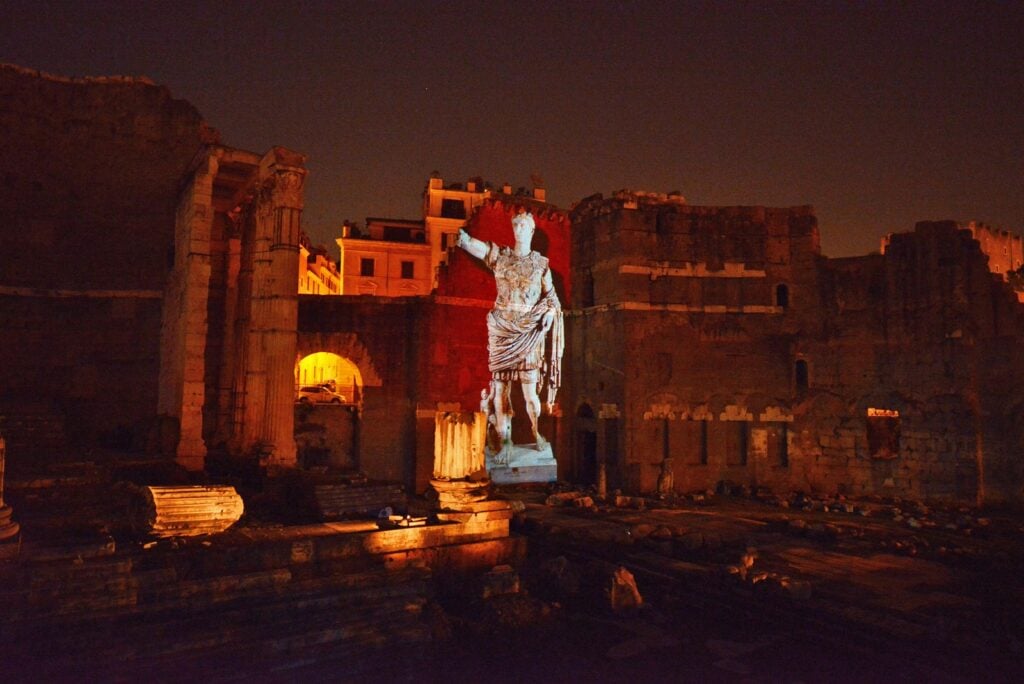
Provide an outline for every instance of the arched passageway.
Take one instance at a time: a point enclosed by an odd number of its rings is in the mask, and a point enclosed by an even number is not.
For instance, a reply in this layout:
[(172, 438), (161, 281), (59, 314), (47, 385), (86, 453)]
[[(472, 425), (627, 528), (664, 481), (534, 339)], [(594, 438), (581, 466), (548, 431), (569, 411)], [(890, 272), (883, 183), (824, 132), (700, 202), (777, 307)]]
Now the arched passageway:
[(335, 392), (344, 397), (343, 403), (356, 404), (361, 402), (363, 381), (358, 367), (350, 360), (332, 352), (318, 351), (301, 358), (296, 365), (296, 389), (307, 386), (328, 385)]
[(363, 379), (359, 367), (349, 359), (332, 352), (316, 351), (298, 359), (295, 366), (296, 402), (295, 436), (299, 462), (304, 467), (325, 467), (341, 470), (353, 470), (358, 468)]

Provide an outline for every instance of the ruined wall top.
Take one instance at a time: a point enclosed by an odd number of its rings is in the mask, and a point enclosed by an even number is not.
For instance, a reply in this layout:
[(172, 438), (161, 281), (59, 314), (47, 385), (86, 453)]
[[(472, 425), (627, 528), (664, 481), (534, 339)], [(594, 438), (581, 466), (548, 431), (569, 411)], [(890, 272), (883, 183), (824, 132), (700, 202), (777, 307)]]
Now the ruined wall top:
[(693, 205), (687, 203), (683, 195), (675, 191), (668, 193), (660, 193), (625, 190), (617, 190), (607, 197), (600, 193), (589, 196), (576, 203), (570, 210), (571, 219), (576, 222), (607, 215), (622, 210), (635, 210), (641, 212), (668, 212), (695, 217), (710, 216), (721, 216), (731, 218), (743, 218), (759, 221), (767, 221), (781, 216), (790, 217), (814, 217), (814, 208), (808, 204), (790, 207), (741, 206)]
[(725, 263), (744, 263), (749, 268), (757, 269), (801, 262), (809, 266), (820, 254), (820, 238), (813, 208), (808, 206), (778, 208), (759, 206), (690, 206), (680, 193), (661, 194), (618, 190), (608, 198), (598, 194), (582, 199), (571, 211), (575, 267), (586, 268), (603, 261), (622, 263), (655, 260), (665, 262), (706, 263), (713, 272), (725, 268)]
[[(162, 290), (168, 267), (168, 247), (173, 243), (174, 213), (181, 180), (199, 151), (220, 138), (189, 102), (173, 98), (167, 88), (137, 77), (66, 78), (11, 65), (0, 65), (0, 164), (5, 170), (5, 182), (0, 188), (0, 211), (6, 216), (0, 231), (0, 285), (82, 291), (103, 290)], [(41, 269), (36, 254), (46, 254), (47, 262), (62, 264), (60, 269)]]

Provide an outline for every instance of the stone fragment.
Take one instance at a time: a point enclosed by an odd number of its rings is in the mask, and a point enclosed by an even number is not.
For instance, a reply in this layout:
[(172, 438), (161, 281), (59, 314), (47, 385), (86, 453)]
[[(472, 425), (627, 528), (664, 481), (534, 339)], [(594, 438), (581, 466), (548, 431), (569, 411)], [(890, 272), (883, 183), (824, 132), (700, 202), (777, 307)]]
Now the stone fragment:
[(669, 527), (662, 525), (653, 530), (650, 535), (651, 538), (663, 541), (673, 539), (673, 532)]
[(590, 509), (591, 508), (595, 508), (595, 502), (591, 497), (587, 496), (582, 496), (573, 500), (573, 504), (577, 507)]
[(579, 498), (582, 496), (579, 492), (571, 491), (570, 492), (566, 492), (551, 494), (546, 498), (545, 503), (548, 506), (559, 506), (566, 505)]
[(635, 539), (643, 539), (648, 537), (656, 529), (654, 525), (647, 523), (640, 523), (632, 526), (630, 529), (631, 536)]
[(636, 584), (633, 574), (625, 567), (617, 566), (611, 576), (608, 591), (609, 604), (612, 610), (620, 613), (634, 610), (642, 606), (643, 600)]
[(641, 497), (634, 497), (619, 495), (617, 495), (614, 500), (615, 506), (619, 508), (628, 508), (638, 510), (643, 510), (646, 506), (646, 500)]
[(486, 599), (491, 597), (519, 593), (520, 589), (520, 581), (518, 573), (511, 566), (506, 564), (495, 566), (495, 567), (483, 576), (483, 582), (482, 597)]
[(793, 598), (801, 600), (808, 600), (811, 596), (811, 585), (808, 581), (795, 580), (783, 577), (780, 582), (780, 585), (787, 594)]

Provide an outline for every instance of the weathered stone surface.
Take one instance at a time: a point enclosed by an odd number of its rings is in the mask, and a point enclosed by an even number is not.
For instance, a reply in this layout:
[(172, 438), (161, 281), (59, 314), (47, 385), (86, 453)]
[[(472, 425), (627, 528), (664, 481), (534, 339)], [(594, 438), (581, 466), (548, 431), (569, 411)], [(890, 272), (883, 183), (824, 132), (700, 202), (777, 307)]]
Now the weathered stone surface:
[(133, 523), (136, 529), (155, 537), (183, 537), (219, 533), (228, 529), (240, 519), (244, 511), (244, 503), (232, 486), (197, 486), (155, 487), (149, 486), (140, 491), (131, 512)]
[[(857, 494), (884, 493), (973, 502), (983, 495), (993, 500), (1020, 498), (1022, 473), (1012, 465), (1023, 436), (1016, 417), (1024, 403), (1024, 358), (1005, 339), (1024, 340), (1024, 309), (998, 270), (1006, 255), (987, 260), (985, 250), (1000, 249), (1013, 240), (950, 222), (919, 223), (912, 232), (889, 236), (884, 254), (833, 260), (821, 256), (816, 219), (811, 207), (697, 207), (648, 194), (625, 192), (606, 198), (599, 195), (582, 200), (572, 212), (574, 310), (568, 321), (567, 347), (576, 358), (600, 360), (573, 364), (569, 393), (580, 408), (574, 440), (585, 440), (594, 405), (614, 403), (622, 412), (610, 433), (601, 428), (595, 458), (615, 465), (610, 477), (632, 493), (666, 491), (669, 462), (675, 490), (694, 491), (729, 482), (729, 492), (757, 485), (781, 492), (797, 490)], [(584, 454), (582, 441), (569, 454)], [(993, 243), (984, 249), (974, 238)]]

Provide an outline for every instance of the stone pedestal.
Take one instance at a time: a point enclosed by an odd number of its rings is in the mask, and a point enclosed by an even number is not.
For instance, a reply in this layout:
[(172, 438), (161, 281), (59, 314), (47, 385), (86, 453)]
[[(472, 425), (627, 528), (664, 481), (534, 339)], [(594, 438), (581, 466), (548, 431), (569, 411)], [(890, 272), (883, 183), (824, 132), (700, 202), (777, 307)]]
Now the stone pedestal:
[[(5, 505), (3, 496), (4, 492), (4, 479), (5, 467), (6, 447), (4, 438), (0, 436), (0, 543), (9, 542), (16, 539), (20, 528), (19, 524), (13, 521), (11, 518), (13, 512), (10, 506)], [(0, 556), (5, 555), (0, 550)]]
[(536, 483), (548, 483), (557, 481), (557, 464), (550, 443), (538, 449), (537, 444), (513, 445), (510, 454), (492, 452), (488, 449), (486, 455), (486, 464), (488, 473), (492, 481), (499, 484)]

